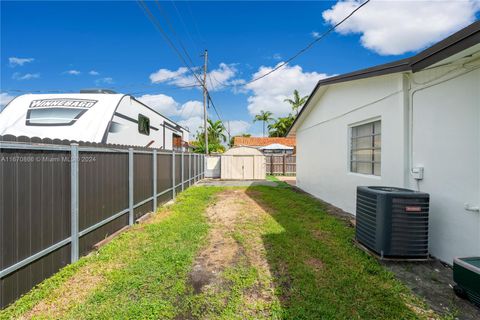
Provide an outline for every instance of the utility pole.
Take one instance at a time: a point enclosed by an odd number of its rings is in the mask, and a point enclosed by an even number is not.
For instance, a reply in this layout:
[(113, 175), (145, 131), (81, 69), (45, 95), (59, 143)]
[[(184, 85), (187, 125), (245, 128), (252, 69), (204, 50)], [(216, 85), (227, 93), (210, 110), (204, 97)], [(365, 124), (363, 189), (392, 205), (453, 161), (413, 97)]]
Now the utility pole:
[(208, 115), (207, 114), (207, 98), (208, 100), (207, 83), (206, 79), (207, 77), (207, 70), (208, 52), (209, 51), (205, 50), (204, 55), (204, 64), (203, 85), (203, 96), (204, 116), (204, 123), (205, 143), (205, 154), (208, 155), (208, 136), (207, 119)]

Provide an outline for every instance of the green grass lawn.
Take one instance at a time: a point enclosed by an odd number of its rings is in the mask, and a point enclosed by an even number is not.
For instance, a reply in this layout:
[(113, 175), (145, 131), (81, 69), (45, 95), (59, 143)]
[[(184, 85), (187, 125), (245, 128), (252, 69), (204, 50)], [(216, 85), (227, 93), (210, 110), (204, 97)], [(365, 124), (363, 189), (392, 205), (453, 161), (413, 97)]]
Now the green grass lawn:
[(272, 230), (264, 234), (264, 242), (267, 248), (268, 260), (275, 276), (277, 295), (282, 296), (283, 317), (290, 319), (407, 319), (427, 318), (424, 304), (412, 295), (404, 285), (394, 279), (393, 275), (381, 266), (375, 260), (358, 249), (353, 245), (354, 229), (339, 219), (325, 213), (325, 209), (319, 202), (304, 194), (295, 192), (287, 186), (276, 188), (262, 187), (252, 188), (246, 191), (271, 214), (271, 219), (264, 222), (264, 230)]
[[(214, 188), (190, 188), (179, 196), (175, 205), (161, 210), (159, 216), (168, 211), (168, 216), (156, 222), (138, 225), (118, 237), (95, 253), (81, 259), (76, 263), (65, 268), (51, 278), (45, 281), (11, 306), (0, 313), (0, 319), (11, 319), (25, 314), (40, 302), (48, 304), (39, 312), (34, 314), (33, 318), (92, 319), (160, 319), (174, 318), (178, 310), (179, 297), (187, 293), (186, 279), (196, 253), (202, 245), (209, 228), (203, 213), (208, 204), (212, 202), (218, 189)], [(91, 283), (79, 283), (80, 288), (61, 288), (67, 286), (69, 280), (87, 266), (95, 276), (85, 279), (102, 282), (99, 287), (93, 287), (84, 299), (72, 299), (66, 300), (70, 305), (59, 314), (51, 311), (50, 301), (62, 303), (62, 293), (67, 294), (71, 290), (81, 291), (81, 286), (91, 286)]]
[[(342, 221), (328, 214), (318, 201), (281, 184), (277, 187), (224, 188), (206, 187), (190, 188), (178, 197), (175, 204), (162, 210), (148, 223), (137, 225), (94, 253), (65, 268), (0, 313), (0, 319), (19, 318), (106, 319), (357, 319), (413, 319), (435, 317), (409, 290), (373, 259), (352, 245), (354, 230)], [(199, 293), (194, 291), (189, 281), (189, 274), (199, 253), (207, 244), (212, 227), (205, 215), (207, 207), (219, 201), (218, 194), (240, 189), (241, 195), (235, 201), (235, 210), (239, 211), (235, 225), (228, 233), (238, 246), (235, 258), (218, 276), (218, 285)]]

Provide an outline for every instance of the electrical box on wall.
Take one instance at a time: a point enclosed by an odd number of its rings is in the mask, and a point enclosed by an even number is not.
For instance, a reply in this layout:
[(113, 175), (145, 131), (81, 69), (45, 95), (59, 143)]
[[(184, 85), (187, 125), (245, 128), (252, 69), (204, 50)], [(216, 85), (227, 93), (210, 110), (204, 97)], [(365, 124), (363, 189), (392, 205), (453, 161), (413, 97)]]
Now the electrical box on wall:
[(422, 180), (424, 175), (424, 168), (422, 167), (416, 167), (412, 168), (412, 177), (416, 180)]

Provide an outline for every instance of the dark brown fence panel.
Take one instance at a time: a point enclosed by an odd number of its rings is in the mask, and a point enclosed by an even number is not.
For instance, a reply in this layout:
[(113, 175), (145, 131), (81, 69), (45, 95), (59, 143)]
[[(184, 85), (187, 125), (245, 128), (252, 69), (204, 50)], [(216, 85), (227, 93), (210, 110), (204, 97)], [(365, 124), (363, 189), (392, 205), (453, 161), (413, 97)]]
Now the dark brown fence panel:
[[(159, 193), (165, 190), (172, 189), (172, 159), (171, 154), (159, 153), (157, 156), (157, 192)], [(170, 201), (173, 197), (172, 191), (169, 191), (158, 197), (157, 202), (158, 200), (158, 205)]]
[(266, 170), (267, 174), (276, 175), (296, 175), (296, 155), (267, 155), (266, 158)]
[[(0, 149), (0, 271), (70, 236), (70, 177), (69, 154), (61, 151), (43, 151)], [(34, 263), (17, 270), (0, 279), (0, 306), (7, 304), (55, 272), (70, 261), (69, 249), (65, 247), (40, 258)], [(16, 139), (4, 137), (5, 141), (29, 142), (23, 136)]]
[[(128, 153), (81, 152), (79, 162), (79, 230), (83, 230), (96, 224), (123, 210), (128, 207)], [(95, 244), (129, 224), (128, 223), (128, 213), (84, 235), (80, 240), (80, 254), (82, 255), (90, 251)]]
[(186, 189), (191, 185), (189, 180), (190, 178), (190, 171), (188, 154), (185, 154), (184, 157), (184, 189)]
[[(133, 184), (129, 182), (129, 161), (128, 146), (106, 145), (79, 142), (78, 161), (71, 162), (71, 153), (77, 148), (72, 146), (72, 141), (6, 136), (0, 136), (0, 308), (4, 307), (70, 262), (78, 255), (87, 254), (95, 244), (129, 224), (130, 184), (133, 189), (134, 220), (153, 209), (154, 184), (153, 149), (133, 147)], [(171, 152), (157, 149), (156, 173), (157, 206), (173, 198), (173, 174), (178, 193), (200, 178), (203, 166), (203, 156), (177, 153), (174, 160)], [(73, 231), (71, 218), (76, 217), (75, 208), (71, 208), (72, 183), (78, 191), (78, 234)], [(78, 181), (71, 170), (78, 163)], [(78, 251), (70, 243), (78, 240)]]
[(200, 169), (199, 166), (199, 157), (196, 155), (195, 154), (193, 158), (194, 164), (194, 169), (195, 173), (194, 175), (195, 177), (194, 182), (197, 182), (199, 180), (198, 175)]
[[(153, 197), (153, 158), (152, 154), (134, 154), (134, 204), (139, 203), (149, 198)], [(152, 200), (134, 209), (135, 215), (135, 219), (139, 218), (145, 214), (152, 211), (153, 205), (153, 200)]]
[(181, 192), (182, 188), (181, 190), (182, 176), (182, 167), (181, 159), (182, 161), (181, 154), (175, 154), (175, 184), (176, 186), (175, 191), (177, 194)]

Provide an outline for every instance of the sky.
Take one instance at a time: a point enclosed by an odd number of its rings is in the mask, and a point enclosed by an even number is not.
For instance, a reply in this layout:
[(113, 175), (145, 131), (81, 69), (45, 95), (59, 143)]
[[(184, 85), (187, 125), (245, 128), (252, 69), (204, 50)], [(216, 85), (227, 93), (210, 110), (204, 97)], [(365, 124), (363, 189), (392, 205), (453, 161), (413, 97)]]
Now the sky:
[[(76, 92), (85, 88), (106, 88), (133, 95), (165, 115), (188, 127), (195, 134), (203, 120), (202, 92), (192, 72), (202, 73), (204, 49), (209, 50), (207, 86), (220, 116), (232, 135), (247, 133), (262, 135), (262, 123), (253, 123), (253, 117), (261, 111), (270, 111), (277, 117), (286, 115), (291, 111), (284, 99), (291, 97), (294, 89), (298, 89), (302, 95), (308, 95), (318, 81), (324, 78), (408, 57), (457, 31), (480, 18), (480, 0), (420, 1), (394, 0), (371, 0), (338, 28), (288, 64), (260, 80), (249, 82), (268, 72), (306, 46), (360, 5), (363, 1), (345, 0), (341, 1), (210, 1), (144, 1), (145, 5), (178, 51), (174, 50), (162, 34), (148, 18), (148, 14), (137, 1), (50, 1), (1, 1), (0, 80), (0, 108), (15, 96), (27, 93)], [(213, 120), (219, 119), (214, 109), (210, 107), (208, 113)]]

